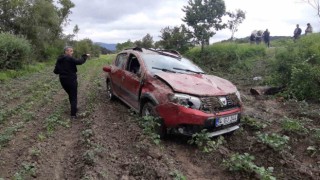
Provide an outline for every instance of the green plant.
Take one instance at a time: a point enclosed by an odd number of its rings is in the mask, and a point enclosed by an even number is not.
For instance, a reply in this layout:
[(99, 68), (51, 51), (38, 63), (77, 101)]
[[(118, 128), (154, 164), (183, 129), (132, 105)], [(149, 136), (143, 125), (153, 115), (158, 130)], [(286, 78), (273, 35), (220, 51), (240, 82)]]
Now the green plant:
[(4, 133), (1, 133), (0, 136), (0, 149), (8, 144), (8, 143), (13, 135), (20, 129), (24, 127), (24, 124), (21, 122), (18, 123), (13, 126), (6, 129), (5, 129)]
[(161, 141), (160, 139), (160, 135), (158, 134), (156, 134), (156, 130), (159, 126), (160, 128), (160, 124), (157, 117), (149, 116), (144, 116), (141, 118), (139, 118), (139, 124), (142, 126), (144, 134), (145, 134), (157, 145), (159, 145)]
[(320, 129), (318, 128), (313, 130), (315, 132), (312, 133), (314, 138), (316, 138), (319, 142), (320, 140)]
[(84, 161), (86, 164), (92, 166), (95, 162), (95, 151), (93, 150), (87, 150), (83, 155)]
[(278, 134), (274, 133), (268, 134), (263, 134), (259, 132), (257, 133), (258, 141), (259, 141), (269, 146), (275, 150), (278, 151), (280, 151), (286, 148), (289, 148), (287, 144), (288, 144), (290, 138), (287, 136), (282, 136)]
[(31, 54), (31, 46), (30, 44), (25, 38), (16, 36), (12, 34), (6, 33), (0, 33), (0, 69), (19, 69), (30, 59), (28, 59)]
[(318, 153), (320, 152), (320, 148), (319, 148), (315, 146), (310, 146), (307, 148), (307, 152), (311, 155), (309, 156), (313, 157)]
[(33, 147), (30, 151), (29, 150), (30, 155), (35, 156), (39, 156), (41, 152), (39, 149)]
[(293, 133), (306, 133), (309, 131), (304, 127), (302, 122), (296, 119), (293, 119), (286, 117), (282, 120), (281, 125), (284, 131), (290, 132)]
[(263, 180), (275, 180), (276, 178), (272, 176), (273, 168), (274, 167), (270, 167), (266, 169), (264, 167), (260, 167), (254, 164), (253, 159), (254, 161), (255, 157), (248, 154), (249, 153), (245, 153), (242, 155), (241, 155), (237, 153), (236, 154), (232, 154), (230, 158), (227, 160), (223, 160), (223, 165), (229, 169), (231, 171), (242, 171), (250, 173), (254, 172), (255, 173)]
[(36, 169), (37, 171), (35, 164), (31, 163), (32, 164), (28, 163), (24, 163), (22, 164), (22, 168), (19, 172), (15, 173), (14, 177), (12, 178), (15, 180), (23, 180), (29, 178), (29, 176), (33, 177), (34, 179), (36, 176)]
[(180, 171), (176, 170), (174, 171), (169, 173), (170, 177), (171, 175), (173, 179), (176, 180), (186, 180), (186, 178)]
[(192, 139), (188, 141), (189, 144), (193, 144), (197, 145), (197, 147), (201, 149), (201, 151), (208, 153), (214, 151), (219, 148), (218, 147), (224, 143), (224, 140), (223, 136), (221, 136), (215, 141), (211, 139), (208, 135), (210, 133), (207, 133), (207, 129), (203, 129), (200, 133), (196, 133), (192, 135)]
[(265, 128), (266, 126), (267, 128), (267, 125), (261, 122), (254, 118), (248, 117), (250, 116), (244, 116), (246, 117), (242, 118), (242, 123), (250, 127), (254, 130), (260, 130)]

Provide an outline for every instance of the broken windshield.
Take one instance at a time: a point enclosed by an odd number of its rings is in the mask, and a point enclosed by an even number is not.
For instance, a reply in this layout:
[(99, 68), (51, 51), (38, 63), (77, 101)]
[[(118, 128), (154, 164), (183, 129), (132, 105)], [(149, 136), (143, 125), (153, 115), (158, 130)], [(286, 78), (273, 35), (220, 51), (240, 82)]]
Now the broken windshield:
[(165, 69), (172, 72), (173, 71), (181, 73), (186, 73), (190, 74), (197, 73), (204, 73), (202, 69), (189, 60), (185, 58), (178, 59), (173, 57), (160, 55), (156, 54), (143, 54), (142, 56), (149, 71), (153, 73), (156, 73)]

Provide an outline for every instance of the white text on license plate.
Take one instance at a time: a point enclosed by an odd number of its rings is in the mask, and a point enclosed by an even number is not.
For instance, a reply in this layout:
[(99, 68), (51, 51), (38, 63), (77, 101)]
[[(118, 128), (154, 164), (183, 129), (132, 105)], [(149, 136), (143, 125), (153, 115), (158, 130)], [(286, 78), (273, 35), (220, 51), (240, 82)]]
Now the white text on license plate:
[(234, 115), (222, 117), (217, 118), (216, 121), (216, 125), (218, 128), (218, 126), (230, 124), (236, 122), (238, 119), (238, 114), (234, 114)]

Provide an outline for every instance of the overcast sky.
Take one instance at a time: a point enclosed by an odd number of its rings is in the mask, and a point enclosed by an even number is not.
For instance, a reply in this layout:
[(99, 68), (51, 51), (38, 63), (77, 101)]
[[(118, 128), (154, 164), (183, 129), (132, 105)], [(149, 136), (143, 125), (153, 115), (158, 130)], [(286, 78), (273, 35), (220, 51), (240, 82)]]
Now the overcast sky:
[[(142, 39), (148, 32), (152, 36), (154, 41), (158, 41), (161, 29), (168, 26), (170, 27), (179, 26), (184, 23), (181, 19), (186, 15), (181, 9), (187, 4), (188, 0), (95, 0), (85, 1), (83, 0), (71, 0), (75, 5), (69, 18), (71, 21), (69, 25), (65, 27), (65, 34), (71, 34), (74, 26), (78, 25), (80, 30), (77, 37), (78, 40), (89, 38), (95, 42), (114, 43), (122, 43), (129, 39), (133, 41)], [(299, 3), (299, 0), (225, 0), (226, 7), (227, 11), (233, 11), (240, 9), (246, 12), (246, 18), (239, 28), (238, 32), (236, 32), (235, 37), (242, 38), (250, 35), (253, 30), (264, 30), (268, 28), (271, 36), (292, 36), (296, 24), (299, 24), (304, 33), (307, 23), (311, 23), (315, 32), (319, 32), (320, 18), (316, 16), (316, 11), (310, 5), (303, 3)], [(230, 38), (231, 34), (230, 30), (223, 30), (218, 32), (210, 40), (211, 43), (223, 40)]]

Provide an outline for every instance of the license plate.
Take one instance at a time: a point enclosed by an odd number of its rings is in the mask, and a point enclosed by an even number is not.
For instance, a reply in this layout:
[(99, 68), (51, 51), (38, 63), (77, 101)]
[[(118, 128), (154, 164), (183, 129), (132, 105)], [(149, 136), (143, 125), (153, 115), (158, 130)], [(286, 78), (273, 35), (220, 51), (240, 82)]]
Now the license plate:
[(228, 116), (220, 117), (216, 119), (216, 127), (223, 125), (227, 125), (235, 122), (238, 120), (238, 114), (233, 114), (235, 115)]

